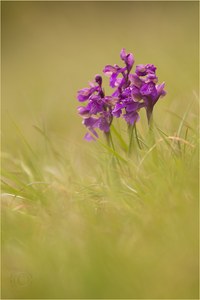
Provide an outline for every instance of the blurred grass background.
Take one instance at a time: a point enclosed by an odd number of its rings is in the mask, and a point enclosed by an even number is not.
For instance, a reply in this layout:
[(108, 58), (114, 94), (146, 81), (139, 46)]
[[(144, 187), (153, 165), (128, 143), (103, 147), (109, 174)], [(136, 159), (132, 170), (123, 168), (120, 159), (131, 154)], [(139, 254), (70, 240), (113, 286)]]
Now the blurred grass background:
[[(96, 144), (83, 141), (85, 131), (76, 112), (77, 103), (76, 90), (87, 86), (88, 82), (108, 64), (120, 64), (119, 53), (122, 47), (135, 55), (136, 64), (153, 62), (158, 68), (159, 82), (166, 81), (167, 96), (155, 106), (155, 119), (160, 128), (172, 135), (177, 133), (180, 122), (192, 102), (187, 121), (194, 131), (189, 131), (189, 141), (195, 145), (198, 125), (198, 26), (199, 2), (10, 2), (2, 1), (1, 6), (2, 28), (2, 140), (4, 180), (3, 215), (3, 298), (152, 298), (198, 299), (198, 154), (196, 149), (186, 149), (186, 156), (173, 161), (171, 152), (161, 147), (158, 159), (150, 155), (138, 172), (134, 160), (130, 165), (130, 170), (125, 172), (120, 180), (115, 170)], [(42, 136), (35, 128), (42, 129)], [(107, 77), (106, 86), (109, 92)]]
[(84, 131), (76, 114), (76, 91), (81, 88), (87, 86), (88, 81), (92, 80), (95, 74), (100, 73), (106, 64), (120, 63), (119, 53), (122, 47), (135, 54), (136, 64), (145, 63), (154, 63), (158, 68), (159, 81), (166, 81), (168, 97), (161, 101), (156, 109), (156, 118), (162, 122), (164, 128), (172, 126), (172, 122), (177, 122), (166, 112), (166, 108), (175, 112), (181, 116), (194, 96), (193, 92), (197, 93), (198, 85), (198, 2), (192, 2), (76, 2), (2, 2), (2, 103), (3, 129), (6, 133), (3, 137), (3, 145), (12, 152), (13, 142), (18, 147), (18, 138), (13, 133), (10, 117), (17, 121), (31, 138), (36, 134), (32, 124), (43, 124), (50, 134), (72, 141), (81, 139)]

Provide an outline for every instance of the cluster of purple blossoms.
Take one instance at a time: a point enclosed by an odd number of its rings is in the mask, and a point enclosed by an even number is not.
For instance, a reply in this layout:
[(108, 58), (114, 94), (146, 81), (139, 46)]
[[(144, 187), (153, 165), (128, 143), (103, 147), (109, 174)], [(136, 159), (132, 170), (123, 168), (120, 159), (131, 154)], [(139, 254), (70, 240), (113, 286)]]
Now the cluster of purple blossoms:
[(160, 97), (164, 96), (166, 93), (164, 89), (164, 83), (160, 84), (157, 84), (158, 80), (156, 73), (156, 68), (153, 64), (137, 65), (134, 73), (130, 73), (134, 63), (134, 58), (132, 53), (126, 53), (125, 49), (121, 49), (120, 56), (125, 66), (121, 67), (115, 64), (114, 66), (110, 65), (105, 66), (103, 71), (110, 79), (110, 86), (115, 89), (111, 96), (106, 96), (102, 87), (102, 78), (100, 75), (96, 75), (93, 83), (90, 83), (90, 88), (84, 88), (78, 91), (77, 97), (80, 102), (84, 102), (87, 101), (87, 106), (78, 106), (78, 112), (83, 119), (83, 124), (87, 127), (88, 131), (85, 136), (85, 139), (89, 141), (96, 139), (93, 137), (98, 137), (96, 130), (98, 128), (105, 133), (109, 133), (111, 124), (114, 117), (118, 118), (122, 116), (128, 124), (133, 126), (139, 119), (139, 110), (144, 107), (146, 110), (147, 117), (149, 124), (151, 118), (154, 106)]

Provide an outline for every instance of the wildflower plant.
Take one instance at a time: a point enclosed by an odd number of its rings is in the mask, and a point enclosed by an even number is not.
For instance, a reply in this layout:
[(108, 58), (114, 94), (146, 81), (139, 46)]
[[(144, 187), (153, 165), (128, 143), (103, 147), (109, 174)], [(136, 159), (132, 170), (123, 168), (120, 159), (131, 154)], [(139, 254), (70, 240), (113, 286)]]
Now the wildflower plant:
[(105, 133), (109, 138), (111, 125), (115, 118), (123, 118), (128, 125), (129, 129), (133, 129), (140, 118), (140, 110), (145, 108), (148, 124), (151, 124), (153, 109), (158, 100), (166, 94), (164, 89), (165, 83), (158, 84), (158, 78), (156, 74), (156, 67), (152, 64), (141, 64), (136, 66), (135, 71), (131, 73), (135, 60), (132, 53), (127, 53), (125, 49), (123, 48), (120, 53), (120, 57), (124, 64), (124, 66), (113, 65), (106, 65), (102, 72), (109, 77), (110, 86), (115, 91), (110, 95), (106, 95), (102, 85), (102, 78), (100, 75), (96, 75), (94, 81), (90, 83), (90, 87), (79, 90), (77, 96), (78, 101), (88, 103), (84, 106), (78, 106), (78, 112), (83, 119), (83, 123), (88, 130), (84, 138), (89, 141), (94, 140), (98, 137), (97, 129), (99, 129)]

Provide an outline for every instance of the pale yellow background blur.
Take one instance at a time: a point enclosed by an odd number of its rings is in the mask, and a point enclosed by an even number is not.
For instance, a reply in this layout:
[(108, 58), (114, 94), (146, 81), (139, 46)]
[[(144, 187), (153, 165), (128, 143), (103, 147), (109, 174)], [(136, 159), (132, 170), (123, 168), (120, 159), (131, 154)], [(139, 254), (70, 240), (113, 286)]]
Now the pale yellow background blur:
[[(77, 105), (76, 94), (77, 90), (86, 86), (96, 73), (102, 74), (103, 67), (107, 64), (120, 63), (119, 52), (124, 47), (135, 56), (136, 64), (145, 63), (154, 63), (158, 68), (159, 82), (166, 81), (167, 96), (157, 105), (155, 112), (156, 119), (162, 127), (171, 129), (172, 118), (176, 127), (176, 120), (166, 110), (170, 110), (181, 116), (183, 115), (189, 102), (194, 98), (198, 91), (198, 2), (191, 2), (186, 2), (2, 2), (2, 98), (3, 146), (11, 151), (18, 146), (18, 138), (14, 132), (13, 121), (17, 123), (29, 139), (37, 143), (37, 137), (33, 125), (46, 128), (48, 134), (70, 142), (74, 139), (78, 140), (82, 139), (85, 130), (81, 124), (81, 120), (76, 112)], [(105, 77), (106, 88), (109, 80)], [(197, 110), (197, 106), (194, 106), (193, 110)]]

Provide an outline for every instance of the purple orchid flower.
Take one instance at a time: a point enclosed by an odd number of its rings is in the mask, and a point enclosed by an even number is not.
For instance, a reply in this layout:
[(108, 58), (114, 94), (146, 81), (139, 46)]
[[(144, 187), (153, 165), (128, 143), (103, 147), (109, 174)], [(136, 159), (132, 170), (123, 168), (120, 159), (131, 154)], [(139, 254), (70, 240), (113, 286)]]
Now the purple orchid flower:
[(118, 78), (119, 73), (120, 74), (122, 74), (126, 71), (126, 67), (122, 68), (121, 69), (118, 65), (110, 66), (112, 65), (107, 65), (103, 70), (104, 74), (109, 77), (110, 77), (110, 86), (113, 88), (118, 86), (122, 83), (123, 77), (122, 78)]
[(138, 120), (139, 122), (139, 117), (140, 119), (138, 112), (134, 111), (130, 112), (127, 112), (127, 113), (123, 115), (123, 117), (129, 125), (134, 125)]
[(125, 62), (128, 72), (130, 72), (130, 70), (131, 70), (134, 63), (134, 58), (132, 53), (129, 53), (127, 54), (125, 49), (123, 48), (120, 53), (120, 55), (121, 59)]
[(94, 92), (98, 91), (99, 87), (100, 86), (93, 86), (95, 87), (85, 88), (84, 88), (78, 91), (78, 93), (77, 97), (80, 102), (83, 102), (89, 99), (89, 98)]
[(154, 65), (150, 64), (145, 64), (147, 65), (139, 64), (141, 65), (137, 65), (136, 68), (136, 74), (139, 76), (145, 76), (150, 73), (155, 73), (156, 69), (156, 67)]
[(144, 85), (140, 88), (140, 92), (142, 96), (142, 98), (144, 102), (147, 114), (148, 123), (150, 123), (151, 118), (153, 111), (154, 106), (159, 99), (159, 98), (164, 96), (166, 93), (164, 90), (165, 83), (160, 84), (162, 85), (157, 85), (153, 82), (147, 82), (149, 83), (144, 83)]
[(146, 64), (148, 65), (137, 65), (136, 68), (136, 74), (130, 74), (129, 77), (131, 84), (130, 84), (132, 88), (132, 96), (135, 102), (136, 101), (142, 101), (146, 110), (148, 122), (149, 124), (152, 116), (154, 106), (160, 97), (163, 97), (166, 93), (164, 90), (164, 83), (160, 85), (156, 85), (157, 81), (158, 83), (158, 78), (155, 73), (156, 72), (156, 68), (155, 66), (151, 64)]
[(129, 126), (134, 126), (139, 119), (139, 110), (145, 107), (148, 121), (150, 124), (154, 106), (160, 98), (166, 95), (164, 88), (165, 84), (158, 84), (158, 78), (156, 75), (156, 67), (152, 64), (142, 65), (144, 64), (136, 65), (135, 72), (130, 73), (133, 67), (135, 61), (132, 53), (127, 53), (125, 49), (123, 48), (120, 53), (120, 57), (125, 66), (121, 67), (116, 64), (114, 65), (106, 65), (102, 72), (109, 77), (110, 85), (114, 90), (111, 95), (105, 95), (102, 85), (102, 78), (99, 74), (95, 76), (94, 82), (90, 83), (90, 87), (79, 90), (77, 94), (77, 98), (79, 102), (87, 102), (85, 106), (78, 106), (78, 113), (83, 119), (83, 123), (88, 130), (84, 138), (89, 141), (98, 139), (97, 128), (105, 133), (109, 133), (113, 118), (118, 118), (123, 117)]
[(89, 131), (90, 132), (87, 132), (84, 138), (88, 141), (90, 141), (95, 140), (94, 136), (96, 136), (98, 139), (98, 135), (95, 129), (93, 129), (97, 127), (97, 122), (98, 120), (92, 117), (88, 117), (88, 118), (83, 119), (83, 125), (85, 125)]
[(132, 100), (127, 101), (125, 108), (125, 114), (123, 114), (123, 117), (129, 125), (135, 125), (135, 124), (139, 119), (139, 111), (144, 105), (143, 103), (135, 102), (131, 99)]
[[(121, 87), (125, 84), (129, 73), (134, 63), (134, 58), (132, 53), (126, 53), (126, 50), (123, 48), (120, 53), (120, 57), (124, 62), (126, 66), (122, 68), (115, 64), (114, 66), (110, 65), (105, 66), (105, 67), (103, 70), (104, 74), (110, 77), (110, 86), (114, 88), (115, 87)], [(118, 74), (121, 74), (121, 78), (117, 77), (120, 75)]]
[(85, 134), (85, 139), (89, 141), (93, 140), (98, 137), (96, 130), (97, 128), (106, 133), (109, 132), (113, 117), (111, 113), (113, 105), (118, 99), (109, 96), (105, 97), (104, 92), (102, 88), (102, 78), (99, 74), (95, 76), (95, 82), (99, 85), (95, 86), (92, 82), (90, 88), (85, 88), (79, 91), (77, 96), (78, 100), (82, 102), (87, 100), (87, 106), (78, 106), (78, 112), (83, 119), (83, 123), (89, 131)]
[(120, 117), (122, 113), (122, 109), (125, 108), (125, 103), (117, 103), (112, 111), (112, 115), (117, 118), (119, 118)]

